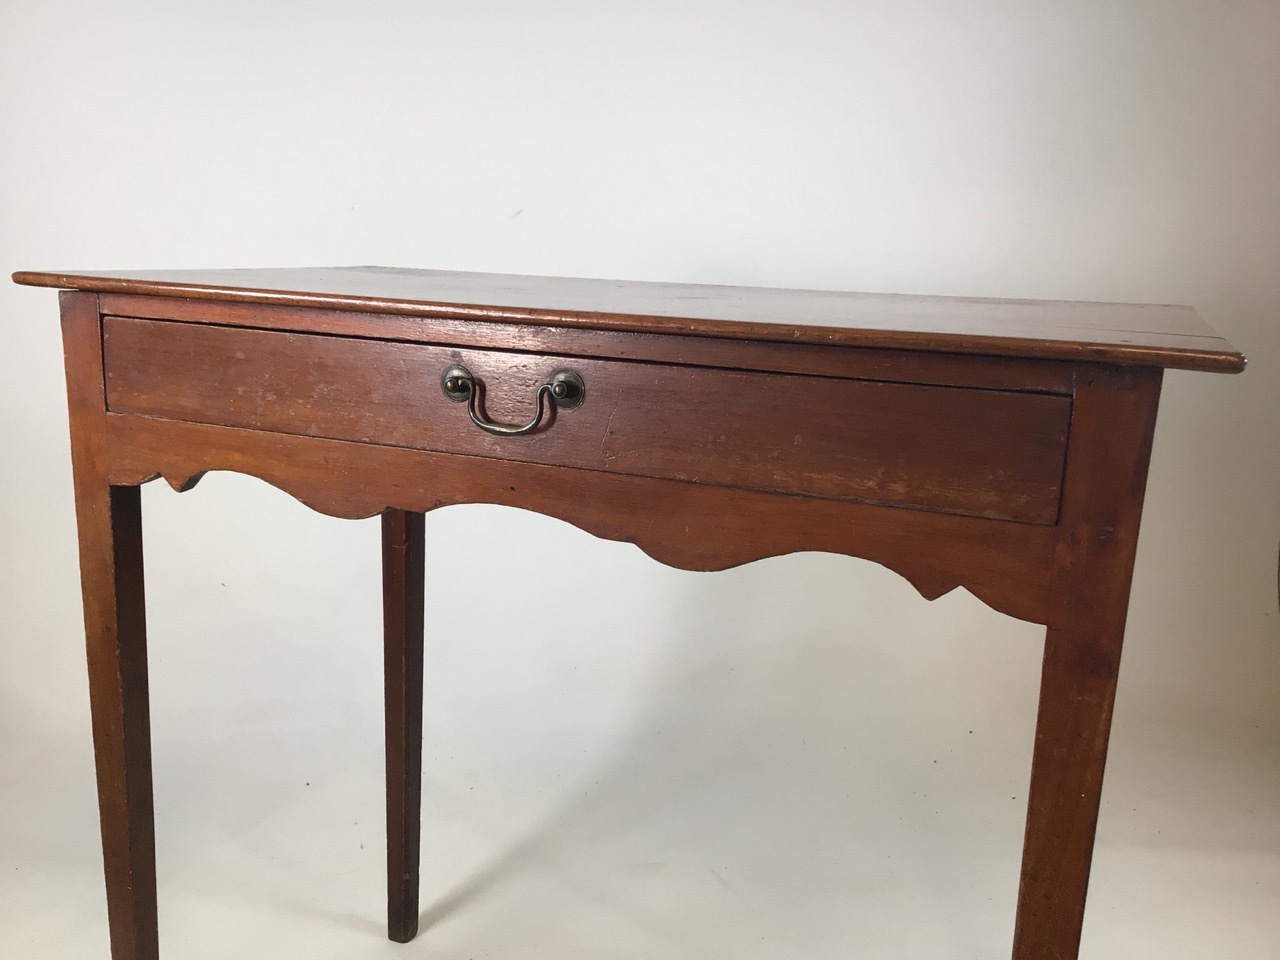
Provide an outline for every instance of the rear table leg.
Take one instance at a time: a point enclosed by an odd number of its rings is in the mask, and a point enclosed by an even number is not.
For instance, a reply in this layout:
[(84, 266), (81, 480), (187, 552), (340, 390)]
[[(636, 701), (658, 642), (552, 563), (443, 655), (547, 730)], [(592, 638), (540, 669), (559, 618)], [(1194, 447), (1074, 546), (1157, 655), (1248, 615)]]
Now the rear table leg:
[(382, 517), (387, 844), (388, 910), (388, 937), (396, 942), (408, 942), (416, 935), (418, 926), (420, 839), (424, 602), (424, 514), (390, 509)]

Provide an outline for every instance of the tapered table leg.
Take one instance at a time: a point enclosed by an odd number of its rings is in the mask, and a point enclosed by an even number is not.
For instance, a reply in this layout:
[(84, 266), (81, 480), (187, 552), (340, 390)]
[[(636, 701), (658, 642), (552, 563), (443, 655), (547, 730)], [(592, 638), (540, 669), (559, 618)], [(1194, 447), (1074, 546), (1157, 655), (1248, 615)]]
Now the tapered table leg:
[(1074, 960), (1078, 954), (1099, 807), (1120, 650), (1120, 634), (1098, 639), (1051, 628), (1046, 642), (1013, 957), (1017, 960)]
[(1056, 557), (1056, 609), (1046, 637), (1013, 952), (1014, 960), (1074, 960), (1078, 956), (1137, 538), (1160, 385), (1160, 371), (1102, 368), (1077, 386), (1061, 521), (1062, 537)]
[(102, 486), (98, 495), (78, 504), (91, 707), (112, 956), (113, 960), (154, 960), (158, 955), (155, 857), (139, 488)]
[(388, 937), (394, 941), (407, 942), (417, 934), (419, 890), (424, 602), (424, 514), (392, 509), (382, 514), (387, 844), (388, 909)]
[(91, 710), (112, 959), (117, 960), (156, 960), (158, 953), (155, 858), (140, 496), (137, 486), (111, 486), (108, 478), (98, 297), (82, 293), (63, 293), (61, 303)]

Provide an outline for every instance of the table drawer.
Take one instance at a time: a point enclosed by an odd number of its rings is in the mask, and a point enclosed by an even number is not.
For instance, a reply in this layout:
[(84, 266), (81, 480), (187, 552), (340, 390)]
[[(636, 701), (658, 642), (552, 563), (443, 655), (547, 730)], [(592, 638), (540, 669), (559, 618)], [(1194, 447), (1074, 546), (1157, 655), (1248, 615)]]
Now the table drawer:
[[(1057, 518), (1071, 408), (1070, 398), (1056, 395), (907, 384), (486, 350), (114, 317), (103, 320), (107, 404), (110, 411), (421, 449), (1048, 524)], [(466, 366), (484, 387), (481, 413), (494, 421), (523, 424), (533, 415), (536, 390), (557, 370), (573, 369), (585, 382), (585, 398), (575, 409), (552, 409), (537, 430), (524, 436), (493, 436), (471, 423), (465, 403), (452, 402), (441, 389), (442, 372), (457, 363)]]

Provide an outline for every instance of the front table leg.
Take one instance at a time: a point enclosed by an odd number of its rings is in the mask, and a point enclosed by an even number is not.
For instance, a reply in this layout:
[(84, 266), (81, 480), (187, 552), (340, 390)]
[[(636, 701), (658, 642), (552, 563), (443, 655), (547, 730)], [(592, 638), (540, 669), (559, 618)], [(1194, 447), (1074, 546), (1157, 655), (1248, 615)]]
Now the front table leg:
[(408, 942), (417, 934), (419, 887), (424, 611), (424, 514), (391, 509), (382, 514), (387, 846), (388, 908), (388, 937), (396, 942)]
[(1100, 368), (1077, 383), (1061, 521), (1064, 534), (1057, 551), (1055, 613), (1046, 636), (1013, 951), (1014, 960), (1074, 960), (1078, 955), (1139, 526), (1161, 378), (1160, 370)]
[(1078, 955), (1120, 654), (1120, 631), (1097, 638), (1051, 628), (1046, 641), (1013, 954), (1014, 960), (1074, 960)]
[(101, 485), (78, 493), (77, 504), (91, 708), (112, 959), (117, 960), (156, 960), (158, 953), (156, 881), (140, 501), (139, 487)]
[(140, 493), (139, 487), (111, 485), (106, 473), (109, 456), (106, 435), (101, 333), (96, 295), (65, 291), (61, 296), (72, 457), (92, 721), (112, 960), (158, 960), (155, 858)]

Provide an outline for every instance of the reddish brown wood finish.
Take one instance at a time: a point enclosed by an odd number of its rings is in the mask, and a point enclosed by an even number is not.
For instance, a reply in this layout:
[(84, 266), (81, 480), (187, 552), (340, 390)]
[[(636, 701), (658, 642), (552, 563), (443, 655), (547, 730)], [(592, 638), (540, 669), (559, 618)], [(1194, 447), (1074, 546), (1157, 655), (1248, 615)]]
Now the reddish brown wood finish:
[(457, 503), (490, 503), (524, 508), (561, 519), (602, 538), (632, 542), (656, 560), (681, 569), (709, 571), (808, 549), (866, 558), (889, 567), (911, 582), (925, 598), (934, 599), (962, 585), (995, 609), (1026, 621), (1047, 622), (1057, 528), (672, 481), (338, 441), (305, 438), (111, 413), (107, 419), (113, 482), (138, 484), (161, 474), (176, 490), (188, 489), (208, 470), (229, 470), (259, 477), (325, 514), (352, 519), (375, 516), (391, 505), (422, 512)]
[(102, 366), (97, 297), (87, 293), (63, 293), (62, 313), (91, 706), (111, 944), (113, 960), (157, 960), (158, 951), (154, 832), (140, 498), (138, 486), (111, 485), (108, 479), (109, 450), (101, 378), (93, 373)]
[(429, 316), (406, 316), (314, 308), (125, 295), (101, 296), (103, 315), (289, 331), (301, 330), (336, 336), (497, 349), (531, 353), (658, 362), (677, 362), (683, 365), (911, 383), (1072, 394), (1074, 365), (1050, 360), (805, 343), (785, 343), (626, 331), (604, 331), (582, 328)]
[(802, 342), (943, 352), (1152, 365), (1227, 372), (1241, 371), (1245, 360), (1186, 306), (940, 297), (471, 273), (377, 267), (291, 269), (52, 273), (19, 272), (13, 278), (20, 283), (100, 292), (300, 306), (330, 307), (388, 314), (558, 325), (591, 329), (691, 335), (772, 342)]
[[(119, 412), (630, 474), (1043, 523), (1056, 520), (1071, 401), (1060, 396), (756, 373), (315, 336), (111, 317), (104, 326), (108, 408)], [(439, 386), (443, 371), (461, 362), (484, 384), (484, 414), (512, 424), (530, 421), (538, 386), (560, 369), (571, 368), (587, 382), (585, 403), (552, 416), (541, 429), (524, 437), (493, 436), (477, 428)]]
[[(823, 550), (875, 560), (899, 572), (931, 599), (961, 584), (999, 611), (1048, 625), (1014, 946), (1014, 960), (1069, 960), (1077, 956), (1136, 541), (1163, 365), (1235, 371), (1244, 360), (1184, 308), (944, 300), (403, 272), (343, 270), (77, 278), (21, 274), (23, 282), (76, 285), (99, 292), (63, 294), (63, 317), (95, 740), (113, 960), (155, 960), (155, 882), (138, 484), (160, 475), (181, 491), (215, 468), (260, 476), (327, 514), (355, 518), (383, 513), (389, 934), (404, 941), (416, 932), (421, 751), (423, 513), (449, 503), (490, 502), (537, 510), (688, 569), (711, 570), (799, 550)], [(439, 366), (458, 359), (491, 384), (489, 414), (513, 420), (528, 415), (532, 386), (559, 365), (578, 367), (588, 381), (588, 401), (532, 437), (492, 439), (438, 394)]]
[(424, 516), (420, 513), (391, 509), (382, 514), (382, 552), (383, 574), (387, 852), (388, 898), (388, 936), (396, 942), (408, 942), (417, 934), (418, 922), (422, 755), (424, 584), (425, 569)]
[(1149, 368), (1083, 369), (1076, 394), (1072, 449), (1057, 552), (1054, 598), (1046, 639), (1014, 945), (1014, 960), (1067, 960), (1077, 957), (1142, 506), (1163, 371)]

